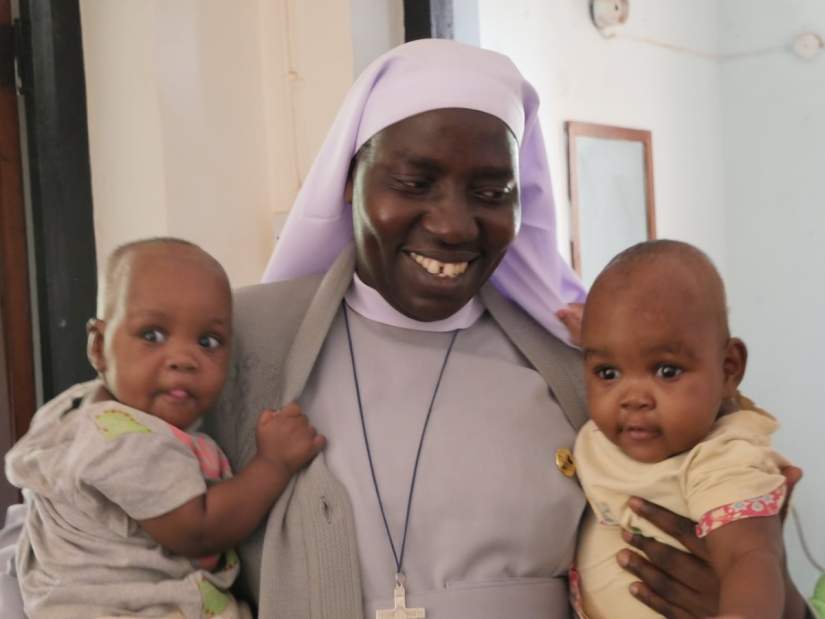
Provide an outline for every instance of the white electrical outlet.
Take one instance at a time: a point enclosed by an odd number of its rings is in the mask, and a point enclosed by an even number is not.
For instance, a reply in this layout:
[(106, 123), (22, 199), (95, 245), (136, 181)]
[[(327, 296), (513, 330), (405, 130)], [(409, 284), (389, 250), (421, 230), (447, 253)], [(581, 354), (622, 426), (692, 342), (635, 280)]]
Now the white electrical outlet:
[(591, 0), (591, 15), (594, 23), (598, 29), (603, 30), (617, 26), (626, 22), (629, 15), (629, 0)]
[(793, 42), (793, 50), (796, 55), (804, 59), (809, 60), (815, 57), (821, 49), (825, 48), (825, 43), (820, 36), (811, 32), (798, 35)]

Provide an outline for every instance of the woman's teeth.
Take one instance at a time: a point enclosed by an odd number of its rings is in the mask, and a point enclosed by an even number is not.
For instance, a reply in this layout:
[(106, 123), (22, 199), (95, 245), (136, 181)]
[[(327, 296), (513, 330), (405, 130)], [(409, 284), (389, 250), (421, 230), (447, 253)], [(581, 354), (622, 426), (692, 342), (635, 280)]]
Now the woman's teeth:
[(469, 262), (443, 262), (423, 256), (414, 252), (410, 252), (410, 256), (429, 273), (438, 277), (455, 278), (459, 276), (465, 272), (469, 266)]

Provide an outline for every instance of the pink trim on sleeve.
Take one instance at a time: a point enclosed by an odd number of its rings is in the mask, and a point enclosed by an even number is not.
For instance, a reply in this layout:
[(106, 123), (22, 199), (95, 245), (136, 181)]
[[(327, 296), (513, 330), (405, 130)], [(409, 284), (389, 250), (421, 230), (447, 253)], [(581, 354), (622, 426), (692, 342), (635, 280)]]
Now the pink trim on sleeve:
[(583, 605), (583, 598), (581, 590), (581, 581), (580, 574), (574, 564), (568, 571), (569, 595), (569, 601), (577, 619), (589, 619), (584, 610)]
[[(189, 448), (197, 459), (203, 476), (210, 481), (219, 481), (231, 476), (231, 470), (228, 460), (216, 443), (204, 435), (200, 434), (192, 435), (168, 423), (168, 426), (177, 440)], [(199, 568), (206, 571), (213, 572), (220, 566), (221, 554), (214, 554), (194, 559), (193, 563)]]
[(190, 449), (197, 459), (202, 473), (207, 480), (218, 481), (231, 476), (231, 468), (226, 457), (217, 445), (212, 440), (201, 434), (192, 435), (170, 424), (169, 427), (175, 437), (182, 443)]
[(735, 521), (746, 518), (772, 516), (778, 514), (783, 504), (787, 494), (787, 487), (785, 482), (771, 493), (757, 497), (738, 501), (712, 509), (704, 514), (699, 520), (696, 526), (696, 536), (702, 538), (715, 529)]

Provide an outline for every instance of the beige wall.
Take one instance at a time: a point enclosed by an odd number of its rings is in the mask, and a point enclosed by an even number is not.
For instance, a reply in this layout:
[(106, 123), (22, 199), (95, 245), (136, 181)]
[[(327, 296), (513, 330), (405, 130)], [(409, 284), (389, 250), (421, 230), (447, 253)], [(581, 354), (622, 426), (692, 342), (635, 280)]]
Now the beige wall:
[(350, 0), (96, 0), (81, 0), (97, 254), (102, 257), (123, 241), (154, 235), (176, 235), (200, 244), (224, 264), (235, 287), (256, 282), (269, 256), (281, 217), (291, 203), (354, 73)]

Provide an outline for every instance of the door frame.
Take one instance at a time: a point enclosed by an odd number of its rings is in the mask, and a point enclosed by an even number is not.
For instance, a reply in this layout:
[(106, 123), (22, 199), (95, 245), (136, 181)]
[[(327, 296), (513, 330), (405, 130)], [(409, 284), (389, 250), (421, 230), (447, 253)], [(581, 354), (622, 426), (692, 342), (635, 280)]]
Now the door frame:
[[(14, 83), (14, 71), (10, 69), (11, 79), (0, 86), (0, 454), (4, 454), (27, 429), (36, 406), (36, 388), (34, 374), (34, 357), (29, 276), (27, 233), (17, 92)], [(11, 39), (13, 21), (11, 0), (0, 0), (0, 25)], [(0, 481), (0, 508), (18, 501), (18, 493), (3, 477)], [(9, 68), (14, 62), (14, 45), (4, 45), (0, 55), (0, 62)]]

